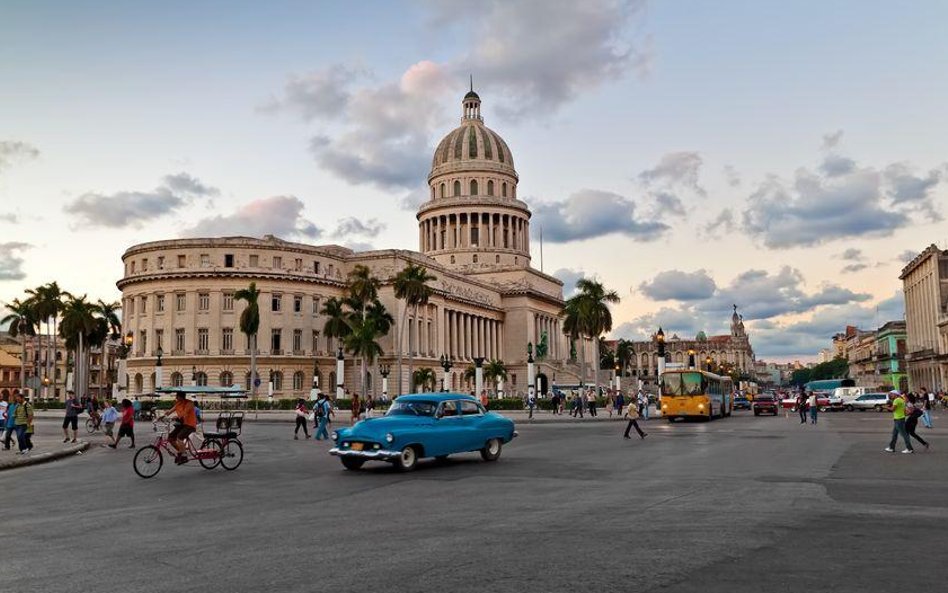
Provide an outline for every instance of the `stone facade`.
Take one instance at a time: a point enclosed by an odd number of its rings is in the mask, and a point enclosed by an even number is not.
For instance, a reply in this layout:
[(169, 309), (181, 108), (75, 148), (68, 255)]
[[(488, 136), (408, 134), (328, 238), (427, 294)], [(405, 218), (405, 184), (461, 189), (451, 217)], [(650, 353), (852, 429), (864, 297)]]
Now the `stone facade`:
[[(244, 303), (233, 298), (233, 293), (255, 281), (260, 293), (261, 322), (257, 342), (257, 366), (264, 395), (271, 370), (276, 397), (295, 397), (308, 393), (316, 374), (321, 390), (334, 389), (338, 381), (347, 389), (359, 390), (358, 371), (347, 356), (345, 378), (335, 375), (338, 344), (322, 335), (326, 319), (319, 313), (326, 299), (343, 295), (346, 276), (357, 264), (367, 266), (382, 282), (378, 297), (399, 324), (404, 317), (404, 303), (395, 298), (391, 279), (410, 262), (424, 266), (438, 279), (431, 283), (435, 295), (415, 318), (409, 310), (402, 350), (407, 355), (408, 344), (415, 345), (415, 368), (430, 367), (442, 378), (439, 359), (443, 354), (454, 361), (446, 387), (464, 391), (473, 387), (462, 376), (475, 357), (504, 360), (509, 374), (504, 390), (513, 395), (527, 390), (527, 343), (548, 339), (549, 355), (536, 366), (543, 390), (554, 381), (577, 382), (578, 367), (569, 361), (569, 345), (558, 318), (563, 302), (561, 281), (530, 267), (529, 208), (516, 198), (518, 179), (510, 150), (499, 135), (482, 125), (479, 97), (473, 92), (464, 97), (462, 123), (439, 143), (428, 178), (431, 199), (418, 209), (420, 252), (393, 250), (357, 252), (335, 245), (313, 246), (268, 236), (263, 238), (233, 237), (166, 240), (132, 246), (123, 256), (125, 275), (117, 284), (122, 292), (125, 330), (133, 333), (134, 341), (127, 365), (130, 394), (153, 391), (158, 347), (163, 351), (163, 384), (249, 385), (250, 345), (238, 326)], [(380, 340), (384, 353), (379, 362), (394, 371), (398, 326)], [(375, 369), (370, 370), (369, 394), (380, 395), (383, 383)], [(388, 391), (408, 392), (407, 358), (400, 387), (392, 377)]]
[(906, 358), (910, 389), (918, 390), (924, 387), (933, 390), (948, 388), (948, 251), (939, 250), (933, 243), (904, 267), (900, 275), (905, 296), (907, 343)]

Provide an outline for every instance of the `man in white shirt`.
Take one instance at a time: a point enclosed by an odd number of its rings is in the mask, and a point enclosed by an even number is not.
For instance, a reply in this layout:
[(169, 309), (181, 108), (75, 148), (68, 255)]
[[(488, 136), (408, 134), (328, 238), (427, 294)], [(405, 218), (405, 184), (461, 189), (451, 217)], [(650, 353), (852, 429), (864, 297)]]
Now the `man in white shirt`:
[(0, 398), (0, 439), (2, 439), (4, 443), (4, 449), (9, 449), (9, 441), (6, 436), (7, 428), (6, 430), (8, 406), (9, 406), (7, 394), (3, 394)]

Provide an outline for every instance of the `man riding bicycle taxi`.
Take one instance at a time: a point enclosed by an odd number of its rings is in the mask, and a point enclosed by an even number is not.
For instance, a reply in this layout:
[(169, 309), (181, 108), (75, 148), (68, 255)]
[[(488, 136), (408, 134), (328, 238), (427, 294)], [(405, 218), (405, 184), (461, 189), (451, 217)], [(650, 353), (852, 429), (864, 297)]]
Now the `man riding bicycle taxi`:
[(169, 433), (168, 437), (171, 444), (178, 453), (174, 462), (179, 465), (187, 462), (186, 447), (185, 441), (191, 434), (195, 432), (197, 425), (197, 416), (194, 403), (186, 398), (186, 394), (179, 391), (176, 395), (176, 400), (171, 410), (163, 415), (159, 420), (163, 420), (173, 413), (177, 419), (176, 427)]

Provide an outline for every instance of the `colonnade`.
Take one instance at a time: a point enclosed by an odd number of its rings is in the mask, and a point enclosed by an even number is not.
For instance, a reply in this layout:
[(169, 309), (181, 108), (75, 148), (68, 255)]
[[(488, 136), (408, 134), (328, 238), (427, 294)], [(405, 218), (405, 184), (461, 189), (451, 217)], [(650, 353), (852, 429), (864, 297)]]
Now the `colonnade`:
[(479, 356), (488, 359), (503, 359), (503, 326), (499, 320), (450, 309), (444, 311), (445, 344), (444, 351), (451, 358), (462, 360), (470, 360)]
[(546, 333), (548, 346), (547, 357), (557, 360), (561, 358), (562, 337), (561, 321), (555, 317), (536, 313), (534, 316), (534, 331), (533, 342), (535, 346), (541, 342), (543, 334)]
[(529, 253), (529, 222), (527, 218), (514, 215), (483, 212), (463, 212), (435, 216), (422, 220), (419, 225), (419, 244), (423, 252), (474, 247), (512, 249)]

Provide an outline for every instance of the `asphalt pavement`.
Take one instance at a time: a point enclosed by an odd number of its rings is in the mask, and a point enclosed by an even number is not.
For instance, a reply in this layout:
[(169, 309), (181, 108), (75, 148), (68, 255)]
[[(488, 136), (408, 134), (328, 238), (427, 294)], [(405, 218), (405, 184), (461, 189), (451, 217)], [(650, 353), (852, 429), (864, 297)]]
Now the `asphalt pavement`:
[[(622, 423), (517, 424), (520, 435), (494, 464), (482, 462), (477, 454), (453, 456), (446, 462), (424, 461), (415, 472), (402, 474), (385, 464), (369, 464), (360, 472), (347, 472), (327, 452), (329, 444), (292, 439), (290, 424), (250, 422), (244, 426), (245, 462), (234, 472), (166, 463), (158, 477), (143, 481), (131, 469), (133, 451), (92, 446), (83, 456), (0, 472), (6, 536), (0, 552), (0, 584), (8, 591), (208, 591), (496, 591), (539, 592), (562, 591), (831, 591), (835, 593), (909, 590), (938, 591), (948, 582), (948, 568), (940, 556), (948, 523), (948, 415), (936, 416), (936, 430), (918, 429), (934, 448), (911, 455), (883, 453), (892, 421), (880, 413), (821, 414), (819, 425), (800, 425), (794, 417), (755, 418), (743, 412), (731, 418), (707, 423), (647, 422), (647, 439), (622, 440)], [(139, 445), (154, 437), (139, 425)], [(55, 420), (43, 420), (37, 430), (56, 429)]]

